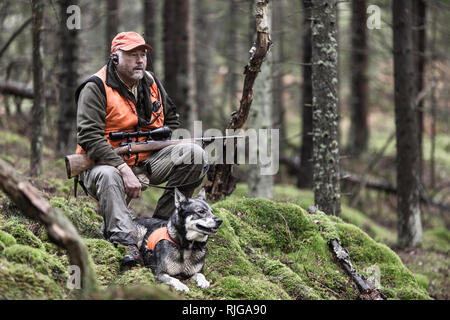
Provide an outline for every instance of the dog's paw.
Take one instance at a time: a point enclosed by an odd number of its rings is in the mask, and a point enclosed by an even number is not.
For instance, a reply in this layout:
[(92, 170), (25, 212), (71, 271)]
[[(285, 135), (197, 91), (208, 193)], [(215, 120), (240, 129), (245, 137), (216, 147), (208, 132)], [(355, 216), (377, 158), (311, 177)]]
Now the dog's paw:
[(181, 282), (177, 280), (172, 283), (172, 287), (173, 286), (175, 290), (180, 291), (189, 292), (189, 288), (186, 285)]
[(199, 273), (198, 273), (193, 276), (193, 277), (196, 282), (198, 287), (203, 288), (208, 288), (210, 286), (210, 282), (206, 280), (205, 276), (203, 274)]

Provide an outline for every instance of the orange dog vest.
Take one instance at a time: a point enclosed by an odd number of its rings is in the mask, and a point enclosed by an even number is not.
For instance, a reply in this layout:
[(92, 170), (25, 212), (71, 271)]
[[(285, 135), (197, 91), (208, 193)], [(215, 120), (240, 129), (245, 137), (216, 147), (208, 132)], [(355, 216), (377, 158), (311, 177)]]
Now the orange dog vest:
[(179, 244), (172, 240), (168, 233), (167, 227), (160, 227), (162, 228), (157, 229), (151, 233), (147, 240), (147, 249), (154, 251), (154, 249), (157, 243), (162, 240), (167, 240), (179, 247)]

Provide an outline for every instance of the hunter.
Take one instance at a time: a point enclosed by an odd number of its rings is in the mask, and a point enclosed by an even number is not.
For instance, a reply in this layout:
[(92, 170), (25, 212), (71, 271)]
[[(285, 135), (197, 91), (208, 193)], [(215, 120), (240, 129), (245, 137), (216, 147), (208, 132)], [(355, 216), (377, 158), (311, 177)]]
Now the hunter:
[[(122, 158), (112, 150), (125, 140), (109, 140), (109, 133), (120, 131), (128, 132), (153, 130), (165, 125), (174, 130), (180, 125), (179, 118), (173, 103), (163, 87), (154, 74), (146, 71), (147, 53), (151, 48), (140, 35), (134, 32), (121, 32), (113, 40), (111, 46), (111, 54), (106, 65), (80, 85), (75, 94), (77, 106), (77, 153), (87, 153), (88, 157), (95, 162), (95, 166), (79, 174), (80, 183), (86, 191), (98, 200), (100, 212), (104, 220), (102, 228), (105, 238), (116, 245), (121, 244), (127, 247), (127, 253), (120, 263), (123, 269), (143, 263), (136, 241), (137, 231), (133, 222), (134, 217), (127, 204), (126, 198), (139, 198), (147, 183), (156, 185), (168, 181), (167, 186), (186, 186), (180, 189), (186, 197), (191, 197), (208, 168), (205, 152), (201, 147), (195, 144), (178, 144), (153, 152), (128, 155)], [(174, 211), (174, 189), (166, 189), (160, 198), (153, 214), (153, 218), (168, 219)], [(200, 164), (192, 159), (202, 159)], [(139, 141), (146, 140), (143, 136)]]

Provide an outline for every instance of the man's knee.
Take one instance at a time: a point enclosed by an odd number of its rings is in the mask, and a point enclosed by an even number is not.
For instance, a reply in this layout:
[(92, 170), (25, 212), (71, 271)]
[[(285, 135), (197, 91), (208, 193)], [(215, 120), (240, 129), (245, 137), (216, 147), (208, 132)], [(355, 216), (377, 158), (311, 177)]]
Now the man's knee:
[(110, 186), (117, 186), (121, 188), (123, 188), (123, 180), (121, 175), (118, 169), (112, 166), (108, 166), (104, 165), (106, 166), (99, 166), (95, 168), (100, 171), (98, 171), (97, 176), (98, 174), (97, 185), (100, 187), (105, 186), (103, 187)]
[(208, 162), (207, 155), (204, 149), (198, 145), (193, 143), (194, 144), (180, 144), (175, 146), (171, 154), (172, 160), (175, 165), (183, 164), (204, 166)]

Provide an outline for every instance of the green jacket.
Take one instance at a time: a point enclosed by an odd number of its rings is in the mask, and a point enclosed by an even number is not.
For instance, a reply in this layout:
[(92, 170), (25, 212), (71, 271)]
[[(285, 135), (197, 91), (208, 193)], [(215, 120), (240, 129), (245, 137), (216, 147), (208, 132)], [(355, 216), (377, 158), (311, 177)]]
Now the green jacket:
[[(76, 90), (79, 94), (76, 99), (77, 101), (77, 143), (86, 151), (88, 156), (98, 165), (110, 165), (116, 167), (124, 163), (124, 160), (114, 152), (104, 135), (107, 102), (105, 95), (96, 83), (87, 80)], [(179, 116), (169, 103), (167, 93), (161, 84), (160, 89), (162, 96), (164, 115), (164, 125), (168, 126), (173, 130), (180, 126)], [(107, 73), (106, 84), (112, 88), (118, 90), (119, 84), (117, 78), (112, 76), (114, 71), (111, 66), (108, 66)], [(153, 80), (146, 73), (144, 78), (140, 80), (139, 86), (151, 87)], [(135, 98), (131, 92), (126, 90), (127, 98), (135, 103)]]

